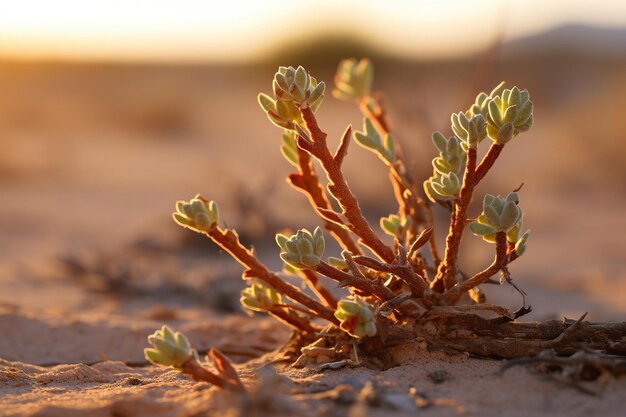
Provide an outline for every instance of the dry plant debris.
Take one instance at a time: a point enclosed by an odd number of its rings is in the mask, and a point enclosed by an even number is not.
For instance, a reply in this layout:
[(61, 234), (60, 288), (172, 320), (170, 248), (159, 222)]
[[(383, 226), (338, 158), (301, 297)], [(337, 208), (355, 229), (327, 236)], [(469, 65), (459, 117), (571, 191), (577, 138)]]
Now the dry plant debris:
[[(451, 115), (451, 136), (436, 131), (431, 137), (437, 153), (432, 162), (434, 174), (420, 185), (407, 167), (405, 154), (393, 135), (383, 101), (372, 92), (373, 68), (370, 60), (341, 61), (335, 79), (334, 97), (357, 104), (364, 117), (362, 132), (347, 126), (335, 150), (330, 149), (327, 136), (318, 123), (316, 111), (324, 99), (325, 83), (315, 79), (302, 67), (280, 67), (272, 82), (273, 95), (260, 93), (257, 100), (271, 122), (282, 130), (281, 152), (295, 171), (286, 177), (292, 187), (306, 196), (326, 232), (342, 247), (341, 257), (325, 257), (325, 236), (322, 228), (299, 230), (293, 235), (278, 234), (276, 238), (285, 273), (300, 277), (310, 290), (310, 294), (293, 285), (259, 261), (253, 250), (243, 246), (235, 229), (223, 227), (217, 202), (199, 196), (177, 203), (173, 219), (180, 225), (207, 236), (244, 267), (243, 277), (250, 285), (241, 294), (241, 304), (248, 310), (266, 313), (294, 329), (295, 335), (281, 354), (296, 366), (320, 366), (320, 370), (352, 365), (387, 367), (395, 365), (386, 353), (389, 348), (413, 341), (425, 343), (431, 349), (464, 352), (483, 357), (512, 358), (534, 356), (549, 348), (556, 355), (572, 355), (584, 348), (626, 356), (626, 323), (603, 324), (578, 321), (523, 323), (515, 320), (531, 310), (524, 302), (518, 311), (487, 303), (478, 286), (495, 282), (493, 277), (500, 274), (500, 284), (514, 284), (508, 267), (525, 253), (531, 232), (524, 230), (519, 188), (501, 195), (484, 194), (481, 214), (471, 215), (468, 211), (477, 186), (488, 174), (508, 143), (533, 126), (533, 105), (528, 92), (517, 87), (506, 88), (503, 81), (489, 93), (481, 92), (468, 109)], [(393, 246), (386, 243), (364, 215), (341, 167), (352, 139), (360, 146), (376, 154), (389, 170), (389, 179), (399, 209), (376, 222), (382, 232), (393, 237)], [(164, 327), (149, 338), (154, 349), (146, 349), (146, 356), (155, 364), (173, 367), (196, 378), (224, 388), (244, 390), (233, 367), (218, 350), (209, 354), (217, 371), (211, 372), (201, 364), (183, 336)], [(458, 261), (461, 241), (467, 229), (495, 247), (493, 261), (483, 270), (469, 274), (462, 270)], [(433, 209), (442, 208), (450, 217), (443, 253), (437, 248)], [(338, 300), (323, 282), (329, 279), (345, 290), (345, 296)], [(430, 402), (416, 394), (416, 401), (427, 407)], [(467, 294), (472, 304), (457, 304)], [(479, 146), (487, 147), (479, 159)]]

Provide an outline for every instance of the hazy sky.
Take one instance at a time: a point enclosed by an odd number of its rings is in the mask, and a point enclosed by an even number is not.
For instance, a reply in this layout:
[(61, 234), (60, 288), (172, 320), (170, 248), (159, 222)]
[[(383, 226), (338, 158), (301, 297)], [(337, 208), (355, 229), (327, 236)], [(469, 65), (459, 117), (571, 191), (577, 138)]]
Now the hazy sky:
[(290, 38), (303, 36), (313, 31), (343, 31), (362, 35), (368, 40), (393, 52), (410, 56), (439, 57), (482, 48), (500, 29), (510, 39), (568, 23), (580, 23), (598, 26), (626, 27), (626, 0), (388, 0), (384, 1), (348, 0), (260, 0), (256, 1), (114, 0), (99, 1), (77, 0), (0, 0), (0, 55), (42, 58), (147, 60), (207, 60), (220, 61), (253, 59), (262, 55), (273, 46), (286, 43)]

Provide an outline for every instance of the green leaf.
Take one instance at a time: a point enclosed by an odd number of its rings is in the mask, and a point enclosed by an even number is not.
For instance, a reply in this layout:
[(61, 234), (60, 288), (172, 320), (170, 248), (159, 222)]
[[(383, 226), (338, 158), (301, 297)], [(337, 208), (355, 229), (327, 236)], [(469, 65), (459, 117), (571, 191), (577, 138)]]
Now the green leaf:
[(496, 233), (496, 229), (490, 226), (486, 225), (477, 222), (473, 222), (469, 224), (470, 230), (476, 235), (483, 236), (492, 234)]
[(287, 241), (289, 240), (288, 237), (282, 234), (276, 234), (275, 239), (276, 242), (279, 247), (284, 251), (288, 251), (286, 244)]
[(505, 144), (507, 143), (513, 138), (514, 134), (514, 128), (512, 124), (513, 123), (507, 123), (503, 125), (502, 125), (498, 131), (498, 142)]
[(521, 210), (514, 202), (508, 201), (505, 205), (502, 213), (500, 217), (499, 222), (500, 227), (504, 230), (508, 230), (514, 226), (521, 218)]
[(502, 124), (502, 116), (500, 112), (500, 110), (495, 100), (492, 99), (489, 103), (488, 107), (489, 109), (489, 116), (491, 120), (492, 120), (494, 125), (499, 126)]
[(526, 123), (531, 116), (532, 114), (533, 109), (533, 105), (531, 101), (526, 101), (520, 106), (516, 116), (514, 122), (516, 126), (519, 125)]
[(433, 143), (437, 149), (441, 152), (445, 152), (446, 150), (447, 144), (447, 140), (443, 135), (443, 134), (437, 131), (432, 134), (432, 139)]
[(295, 83), (301, 91), (306, 92), (308, 89), (310, 80), (306, 71), (302, 66), (299, 66), (296, 71), (295, 74), (294, 81)]
[(380, 147), (380, 143), (378, 143), (372, 138), (360, 132), (356, 131), (353, 135), (356, 142), (362, 146), (366, 148), (376, 150)]
[(275, 102), (272, 98), (267, 95), (263, 93), (260, 93), (257, 97), (258, 101), (260, 105), (266, 112), (270, 112), (271, 111), (276, 112), (276, 106)]

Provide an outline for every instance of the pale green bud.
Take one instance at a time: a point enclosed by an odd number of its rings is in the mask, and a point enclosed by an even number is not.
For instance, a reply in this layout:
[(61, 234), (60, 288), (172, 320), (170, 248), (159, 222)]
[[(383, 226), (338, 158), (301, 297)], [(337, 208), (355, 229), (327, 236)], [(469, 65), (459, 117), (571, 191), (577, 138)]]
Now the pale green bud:
[(289, 67), (279, 67), (279, 71), (275, 74), (273, 86), (276, 98), (294, 102), (298, 107), (307, 106), (317, 108), (322, 98), (325, 85), (323, 82), (318, 83), (301, 65), (296, 69)]
[(434, 190), (435, 194), (445, 199), (454, 196), (459, 193), (461, 187), (461, 183), (458, 177), (454, 172), (451, 172), (446, 174), (441, 174), (431, 179), (432, 190)]
[(424, 181), (423, 186), (424, 191), (427, 197), (430, 201), (435, 202), (439, 199), (439, 197), (432, 187), (432, 180), (436, 177), (432, 176), (428, 180)]
[(439, 132), (434, 132), (432, 138), (434, 144), (440, 152), (438, 157), (434, 158), (432, 162), (435, 176), (439, 174), (447, 174), (451, 172), (458, 174), (461, 172), (465, 164), (466, 158), (466, 153), (459, 139), (455, 135), (447, 139)]
[(281, 250), (280, 256), (282, 260), (291, 266), (297, 269), (314, 269), (321, 262), (321, 258), (323, 254), (325, 244), (323, 234), (318, 226), (312, 233), (305, 229), (301, 229), (294, 235), (290, 237), (280, 234), (276, 234), (276, 241)]
[(521, 220), (513, 226), (506, 234), (507, 240), (510, 243), (515, 243), (519, 240), (521, 236), (522, 226), (522, 222)]
[(516, 192), (512, 192), (504, 198), (500, 196), (494, 196), (489, 194), (485, 195), (483, 202), (483, 210), (476, 220), (469, 225), (471, 231), (476, 235), (482, 236), (484, 240), (491, 242), (495, 242), (495, 236), (497, 232), (506, 232), (508, 241), (512, 243), (518, 241), (521, 228), (522, 212), (518, 204), (519, 200), (519, 196)]
[(355, 338), (362, 338), (366, 336), (374, 336), (377, 332), (373, 310), (363, 299), (358, 296), (352, 296), (338, 301), (338, 306), (334, 315), (340, 322), (340, 328), (346, 332), (351, 336)]
[(401, 237), (408, 228), (410, 224), (410, 219), (406, 217), (402, 218), (395, 214), (392, 214), (387, 217), (382, 217), (380, 220), (380, 226), (383, 231), (387, 234), (396, 237)]
[(301, 108), (311, 107), (314, 112), (322, 102), (325, 89), (325, 84), (322, 82), (318, 83), (316, 79), (308, 74), (308, 72), (301, 66), (296, 69), (292, 67), (279, 67), (278, 71), (275, 75), (272, 84), (274, 95), (274, 99), (263, 93), (258, 95), (258, 102), (272, 123), (285, 129), (294, 130), (296, 124), (302, 126), (303, 122), (300, 111)]
[(266, 312), (275, 306), (282, 303), (281, 295), (273, 288), (256, 281), (250, 286), (242, 291), (240, 301), (244, 307), (250, 310), (260, 312)]
[(157, 365), (179, 368), (186, 362), (196, 355), (195, 351), (191, 347), (186, 337), (179, 332), (174, 333), (168, 326), (164, 325), (161, 329), (148, 337), (148, 341), (153, 347), (144, 349), (144, 355), (149, 361)]
[(216, 202), (203, 199), (200, 195), (196, 195), (191, 201), (178, 201), (176, 204), (176, 212), (173, 213), (174, 220), (180, 225), (198, 232), (207, 232), (215, 227), (219, 219), (219, 209)]
[(341, 61), (338, 67), (335, 77), (335, 87), (332, 92), (334, 97), (346, 101), (357, 101), (370, 95), (373, 81), (373, 66), (370, 60), (362, 58), (359, 62), (355, 59), (347, 59)]
[(489, 98), (485, 100), (481, 106), (481, 109), (487, 109), (483, 113), (487, 122), (487, 135), (495, 142), (505, 144), (520, 133), (526, 131), (532, 126), (533, 120), (533, 105), (526, 90), (521, 91), (517, 86), (510, 89), (503, 89), (494, 90)]
[(499, 222), (499, 227), (504, 230), (508, 230), (512, 228), (521, 218), (521, 210), (518, 205), (510, 201), (504, 205), (504, 209), (500, 215)]
[(486, 129), (486, 122), (482, 114), (472, 115), (470, 111), (464, 113), (462, 112), (452, 114), (451, 119), (451, 123), (454, 134), (462, 141), (463, 149), (476, 148), (477, 144), (485, 138), (487, 134)]

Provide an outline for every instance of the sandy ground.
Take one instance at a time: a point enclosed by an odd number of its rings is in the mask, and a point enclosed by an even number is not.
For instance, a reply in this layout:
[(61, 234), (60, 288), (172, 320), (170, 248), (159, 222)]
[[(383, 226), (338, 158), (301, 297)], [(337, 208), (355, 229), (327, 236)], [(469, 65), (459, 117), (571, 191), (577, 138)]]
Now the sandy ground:
[[(48, 68), (1, 66), (0, 89), (6, 98), (0, 106), (0, 288), (0, 416), (143, 416), (260, 415), (395, 416), (421, 414), (432, 416), (465, 415), (621, 416), (626, 380), (603, 378), (584, 386), (599, 395), (591, 396), (520, 367), (498, 375), (501, 362), (404, 349), (404, 365), (379, 372), (360, 367), (335, 370), (295, 369), (278, 363), (273, 371), (262, 356), (286, 343), (290, 332), (268, 318), (243, 316), (236, 302), (243, 284), (238, 266), (207, 243), (177, 228), (169, 218), (174, 202), (199, 192), (220, 202), (226, 221), (258, 248), (260, 258), (276, 269), (279, 265), (270, 232), (278, 228), (316, 225), (303, 199), (282, 184), (289, 167), (278, 155), (278, 132), (267, 123), (254, 100), (257, 91), (268, 90), (272, 70), (207, 68)], [(608, 122), (597, 128), (597, 117), (618, 123), (622, 106), (616, 104), (599, 112), (598, 103), (623, 103), (625, 89), (604, 89), (607, 78), (625, 86), (624, 71), (603, 69), (593, 89), (547, 89), (552, 78), (535, 77), (531, 67), (527, 78), (505, 65), (497, 77), (510, 78), (536, 92), (537, 125), (530, 134), (507, 149), (485, 190), (503, 194), (525, 182), (521, 205), (533, 234), (528, 253), (511, 268), (515, 281), (526, 290), (534, 310), (527, 320), (579, 316), (587, 310), (591, 321), (625, 320), (626, 304), (624, 144), (625, 130)], [(449, 84), (459, 69), (421, 73), (417, 82), (408, 69), (380, 82), (387, 91), (395, 124), (420, 173), (433, 153), (427, 138), (436, 125), (424, 125), (425, 120), (446, 120), (464, 98)], [(254, 393), (245, 400), (170, 371), (145, 365), (142, 353), (148, 335), (164, 323), (187, 334), (198, 351), (218, 346), (237, 363), (243, 380)], [(371, 220), (390, 213), (384, 170), (374, 158), (354, 146), (346, 171)], [(360, 126), (358, 114), (347, 105), (330, 101), (319, 111), (323, 126), (336, 137), (348, 121)], [(466, 237), (465, 269), (475, 271), (491, 261), (490, 246)], [(508, 287), (486, 289), (491, 300), (515, 308), (520, 297)], [(422, 113), (418, 97), (434, 98), (442, 90), (450, 95), (433, 102), (431, 114)], [(562, 76), (574, 79), (578, 72), (598, 71), (581, 65)]]

